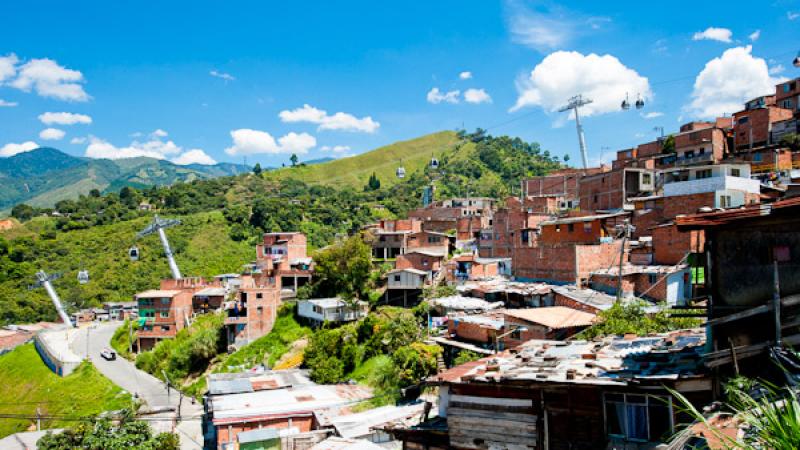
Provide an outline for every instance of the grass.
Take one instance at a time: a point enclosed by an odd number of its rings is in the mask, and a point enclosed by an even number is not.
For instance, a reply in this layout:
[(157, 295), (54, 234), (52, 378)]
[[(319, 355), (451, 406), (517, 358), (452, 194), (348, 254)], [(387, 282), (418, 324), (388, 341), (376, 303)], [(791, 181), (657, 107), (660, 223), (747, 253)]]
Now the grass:
[[(0, 413), (5, 414), (14, 414), (35, 416), (38, 407), (42, 415), (55, 415), (76, 418), (93, 415), (108, 410), (115, 410), (131, 406), (131, 397), (104, 377), (89, 363), (84, 363), (70, 375), (62, 378), (54, 374), (41, 360), (33, 344), (25, 344), (0, 357)], [(0, 437), (26, 430), (36, 421), (25, 419), (3, 419), (0, 423)], [(69, 426), (75, 423), (62, 420), (42, 420), (42, 428), (49, 428)]]
[(266, 173), (265, 177), (273, 179), (293, 178), (312, 184), (324, 184), (342, 187), (349, 186), (359, 189), (365, 185), (373, 172), (378, 176), (382, 186), (392, 186), (400, 181), (396, 176), (395, 171), (402, 163), (407, 175), (428, 165), (432, 156), (440, 157), (446, 150), (451, 150), (458, 140), (455, 133), (451, 131), (442, 131), (406, 141), (401, 141), (355, 156), (320, 164), (284, 168)]
[(133, 340), (135, 340), (135, 335), (138, 325), (136, 322), (131, 322), (126, 319), (123, 325), (115, 330), (114, 334), (111, 340), (111, 345), (112, 347), (118, 355), (130, 360), (134, 360), (134, 355), (129, 352)]
[(377, 367), (387, 364), (391, 362), (391, 356), (387, 355), (377, 355), (366, 360), (354, 369), (348, 376), (348, 378), (352, 379), (362, 384), (371, 384), (373, 376)]
[(223, 372), (236, 371), (241, 366), (248, 368), (263, 363), (272, 368), (282, 356), (291, 349), (293, 343), (298, 340), (307, 337), (311, 334), (311, 329), (298, 323), (293, 314), (293, 308), (288, 305), (281, 308), (272, 331), (268, 334), (239, 349), (220, 362), (214, 372)]

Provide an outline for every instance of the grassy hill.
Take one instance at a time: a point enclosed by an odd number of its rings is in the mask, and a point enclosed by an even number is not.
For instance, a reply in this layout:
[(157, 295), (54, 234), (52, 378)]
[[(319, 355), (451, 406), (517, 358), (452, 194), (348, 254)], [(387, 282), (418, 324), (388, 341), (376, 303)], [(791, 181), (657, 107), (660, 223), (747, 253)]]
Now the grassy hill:
[[(41, 414), (74, 418), (97, 414), (103, 411), (120, 409), (131, 405), (131, 397), (98, 372), (91, 364), (85, 363), (67, 377), (60, 377), (45, 366), (32, 344), (25, 344), (0, 357), (0, 411), (5, 414), (26, 415), (35, 416), (38, 407)], [(16, 432), (27, 431), (36, 421), (26, 419), (3, 419), (0, 423), (0, 438)], [(63, 420), (42, 420), (42, 428), (55, 428), (74, 425), (75, 422)]]
[(440, 157), (445, 151), (451, 150), (459, 141), (454, 131), (442, 131), (406, 141), (401, 141), (355, 156), (313, 165), (283, 168), (268, 172), (265, 176), (269, 179), (293, 178), (311, 184), (322, 184), (341, 187), (346, 186), (361, 188), (366, 184), (371, 174), (375, 172), (383, 186), (390, 186), (402, 181), (396, 177), (395, 171), (401, 164), (408, 174), (423, 168), (429, 164), (432, 156)]

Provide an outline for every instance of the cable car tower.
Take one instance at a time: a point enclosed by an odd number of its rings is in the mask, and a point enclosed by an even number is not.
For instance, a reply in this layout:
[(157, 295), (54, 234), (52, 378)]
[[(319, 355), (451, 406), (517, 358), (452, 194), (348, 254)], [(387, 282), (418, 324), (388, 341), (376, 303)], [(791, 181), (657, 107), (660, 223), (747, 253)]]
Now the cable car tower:
[(165, 255), (167, 258), (173, 278), (177, 280), (182, 278), (181, 273), (175, 260), (164, 229), (182, 224), (178, 219), (162, 219), (155, 215), (152, 222), (143, 230), (136, 235), (137, 239), (147, 236), (154, 233), (158, 233), (164, 249)]
[(580, 121), (579, 114), (579, 107), (592, 103), (592, 99), (584, 98), (579, 94), (569, 99), (569, 103), (558, 110), (562, 112), (570, 110), (574, 110), (575, 116), (576, 126), (584, 170), (588, 169), (588, 160), (583, 128)]
[(60, 278), (61, 274), (48, 274), (43, 270), (36, 272), (37, 283), (30, 288), (33, 288), (43, 286), (51, 299), (63, 323), (70, 328), (74, 328), (74, 327), (61, 302), (60, 298), (52, 285), (51, 281)]

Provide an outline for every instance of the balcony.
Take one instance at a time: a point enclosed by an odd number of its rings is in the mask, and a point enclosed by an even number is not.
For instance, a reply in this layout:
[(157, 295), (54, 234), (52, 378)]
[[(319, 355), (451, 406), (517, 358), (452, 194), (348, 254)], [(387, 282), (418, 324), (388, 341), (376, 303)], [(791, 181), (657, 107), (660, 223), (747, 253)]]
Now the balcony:
[(674, 182), (667, 182), (663, 187), (665, 197), (688, 195), (702, 193), (707, 193), (725, 190), (734, 190), (757, 194), (760, 192), (760, 184), (758, 180), (754, 180), (747, 178), (728, 176), (717, 176), (715, 177), (705, 178), (686, 181)]
[(694, 165), (701, 163), (710, 163), (714, 161), (713, 153), (704, 153), (689, 157), (683, 156), (677, 157), (675, 161), (675, 165), (680, 166)]
[(150, 329), (140, 329), (136, 331), (136, 336), (142, 338), (173, 338), (177, 332), (173, 326), (170, 330), (162, 330), (158, 325)]

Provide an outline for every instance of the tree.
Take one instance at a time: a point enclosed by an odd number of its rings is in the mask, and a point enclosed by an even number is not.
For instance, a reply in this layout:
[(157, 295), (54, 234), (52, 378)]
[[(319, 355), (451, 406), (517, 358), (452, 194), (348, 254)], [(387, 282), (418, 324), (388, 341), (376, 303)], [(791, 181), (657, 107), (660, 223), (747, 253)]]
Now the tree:
[(25, 221), (29, 220), (36, 214), (36, 210), (32, 207), (26, 204), (22, 203), (14, 206), (11, 212), (11, 216), (21, 221)]
[(374, 191), (380, 189), (381, 184), (375, 172), (373, 172), (369, 179), (366, 187), (365, 190), (372, 191)]
[(177, 450), (179, 446), (179, 437), (173, 433), (161, 433), (154, 435), (150, 426), (146, 422), (134, 420), (133, 414), (127, 410), (117, 424), (108, 419), (99, 419), (95, 421), (83, 422), (58, 434), (47, 433), (37, 443), (37, 448), (41, 450), (104, 449), (120, 450), (125, 449), (162, 450)]
[(436, 373), (437, 369), (437, 358), (442, 352), (442, 347), (435, 345), (430, 345), (419, 342), (414, 342), (409, 345), (398, 348), (392, 355), (392, 359), (398, 371), (400, 386), (406, 386), (417, 383), (427, 377)]
[(370, 273), (372, 268), (370, 247), (366, 244), (360, 235), (354, 235), (317, 252), (314, 256), (315, 266), (315, 277), (317, 281), (315, 285), (316, 294), (325, 297), (333, 297), (339, 295), (348, 300), (364, 300), (368, 299)]
[(296, 154), (292, 154), (290, 158), (290, 159), (292, 166), (296, 166), (298, 161), (298, 158)]
[(663, 140), (662, 149), (662, 153), (666, 154), (671, 153), (675, 153), (675, 139), (674, 135), (669, 135)]
[(783, 136), (780, 141), (780, 144), (790, 147), (793, 150), (800, 150), (800, 134), (794, 133), (790, 133)]
[(259, 175), (262, 173), (262, 169), (260, 163), (256, 163), (254, 167), (253, 168), (253, 172), (255, 175)]

